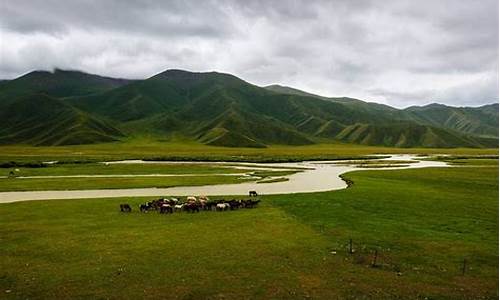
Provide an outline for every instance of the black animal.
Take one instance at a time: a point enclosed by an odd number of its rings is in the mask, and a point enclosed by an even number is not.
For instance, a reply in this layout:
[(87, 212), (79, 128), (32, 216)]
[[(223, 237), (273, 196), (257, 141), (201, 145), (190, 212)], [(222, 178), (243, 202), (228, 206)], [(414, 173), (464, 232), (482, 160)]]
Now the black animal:
[(229, 205), (230, 210), (234, 210), (239, 209), (241, 205), (240, 201), (238, 201), (234, 199), (232, 200), (231, 200), (227, 202)]
[(200, 205), (196, 203), (187, 203), (184, 205), (184, 209), (189, 212), (199, 212), (200, 210)]
[(259, 194), (255, 191), (249, 191), (249, 196), (252, 197), (257, 197), (258, 195)]
[(139, 207), (140, 211), (143, 212), (148, 212), (150, 210), (155, 209), (148, 203), (144, 204), (141, 204)]
[(257, 206), (260, 201), (261, 200), (254, 200), (250, 199), (248, 200), (244, 200), (243, 203), (244, 207), (247, 208), (253, 208)]
[(132, 210), (131, 206), (128, 204), (120, 204), (120, 211), (123, 212), (131, 212)]
[(213, 201), (215, 202), (207, 202), (205, 206), (205, 210), (207, 210), (211, 211), (216, 210), (216, 208), (217, 202)]
[(167, 204), (163, 204), (160, 208), (159, 212), (162, 214), (167, 213), (173, 213), (173, 209), (171, 205)]
[(155, 210), (157, 210), (163, 205), (164, 201), (164, 199), (158, 199), (147, 203), (147, 205), (151, 208)]

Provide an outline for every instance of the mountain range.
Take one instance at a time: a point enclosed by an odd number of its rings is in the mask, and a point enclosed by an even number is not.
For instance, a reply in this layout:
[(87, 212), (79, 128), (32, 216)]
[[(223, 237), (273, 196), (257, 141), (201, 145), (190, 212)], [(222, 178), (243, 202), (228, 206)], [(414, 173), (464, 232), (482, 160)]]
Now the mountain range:
[(81, 72), (56, 69), (52, 72), (34, 71), (13, 80), (0, 81), (0, 144), (61, 145), (100, 143), (124, 140), (129, 137), (146, 135), (165, 140), (178, 136), (210, 145), (234, 147), (264, 147), (275, 144), (302, 145), (333, 141), (369, 145), (404, 147), (498, 147), (498, 103), (477, 107), (457, 107), (435, 104), (398, 109), (385, 105), (349, 98), (330, 98), (312, 94), (289, 87), (275, 85), (260, 87), (229, 74), (213, 72), (197, 73), (180, 70), (168, 70), (144, 80), (130, 80), (105, 77)]

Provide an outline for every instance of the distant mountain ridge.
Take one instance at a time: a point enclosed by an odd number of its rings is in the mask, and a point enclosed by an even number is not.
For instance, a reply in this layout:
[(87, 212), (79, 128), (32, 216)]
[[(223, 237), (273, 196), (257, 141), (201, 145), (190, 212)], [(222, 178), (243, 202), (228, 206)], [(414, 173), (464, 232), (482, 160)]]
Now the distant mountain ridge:
[(34, 71), (21, 76), (13, 80), (0, 81), (0, 100), (6, 101), (9, 97), (11, 99), (36, 93), (44, 93), (56, 97), (68, 97), (77, 96), (100, 92), (118, 87), (132, 82), (134, 80), (112, 78), (86, 73), (79, 71), (72, 71), (56, 69), (51, 72), (47, 71)]
[[(210, 145), (234, 147), (264, 147), (275, 144), (294, 145), (306, 145), (330, 140), (351, 143), (400, 147), (498, 147), (498, 103), (475, 108), (461, 108), (442, 105), (431, 105), (400, 110), (389, 106), (350, 98), (327, 98), (287, 87), (277, 86), (258, 87), (232, 75), (217, 72), (197, 73), (174, 69), (163, 72), (144, 80), (117, 79), (88, 74), (82, 72), (57, 70), (53, 72), (35, 71), (13, 80), (0, 82), (0, 144), (23, 143), (38, 145), (59, 145), (81, 143), (97, 143), (121, 140), (126, 137), (146, 134), (163, 140), (175, 135), (198, 141)], [(40, 112), (28, 109), (27, 104), (40, 106)]]

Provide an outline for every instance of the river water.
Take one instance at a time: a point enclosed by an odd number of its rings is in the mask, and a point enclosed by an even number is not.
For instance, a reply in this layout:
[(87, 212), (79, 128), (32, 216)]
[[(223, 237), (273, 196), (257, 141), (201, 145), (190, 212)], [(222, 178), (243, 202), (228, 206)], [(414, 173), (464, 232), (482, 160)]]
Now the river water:
[[(448, 166), (445, 162), (424, 160), (420, 157), (409, 155), (394, 155), (380, 160), (382, 161), (401, 160), (414, 162), (393, 167), (375, 168), (359, 167), (355, 164), (344, 163), (340, 161), (309, 161), (289, 163), (249, 163), (219, 162), (215, 164), (225, 164), (229, 167), (240, 168), (257, 168), (265, 170), (286, 170), (286, 168), (301, 168), (305, 170), (288, 176), (279, 176), (288, 178), (288, 181), (269, 183), (256, 183), (256, 181), (249, 181), (240, 183), (197, 186), (183, 186), (167, 188), (138, 188), (116, 189), (81, 190), (37, 191), (5, 192), (0, 192), (0, 203), (34, 200), (65, 199), (100, 198), (119, 197), (159, 196), (220, 195), (247, 195), (249, 191), (257, 191), (260, 195), (317, 192), (344, 189), (347, 185), (339, 176), (344, 173), (356, 170), (385, 170), (432, 167), (444, 167)], [(114, 163), (174, 164), (179, 162), (123, 161)], [(201, 162), (204, 164), (213, 164), (209, 162)], [(188, 165), (190, 162), (181, 162)], [(200, 162), (191, 162), (196, 164)]]

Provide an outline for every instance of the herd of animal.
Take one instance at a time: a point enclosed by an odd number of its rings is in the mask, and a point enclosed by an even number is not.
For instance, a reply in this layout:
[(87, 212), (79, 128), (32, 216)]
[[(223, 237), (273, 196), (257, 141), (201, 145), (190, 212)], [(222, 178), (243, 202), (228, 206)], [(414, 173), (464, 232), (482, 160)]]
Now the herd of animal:
[[(183, 201), (177, 198), (162, 198), (150, 201), (139, 205), (140, 212), (146, 213), (152, 211), (157, 211), (162, 214), (186, 211), (186, 212), (215, 211), (219, 211), (234, 210), (242, 208), (255, 208), (260, 202), (259, 198), (255, 200), (253, 199), (239, 200), (235, 199), (229, 200), (211, 200), (205, 196), (201, 196), (197, 198), (193, 196), (189, 196)], [(120, 204), (120, 212), (132, 212), (132, 207), (128, 204)]]

